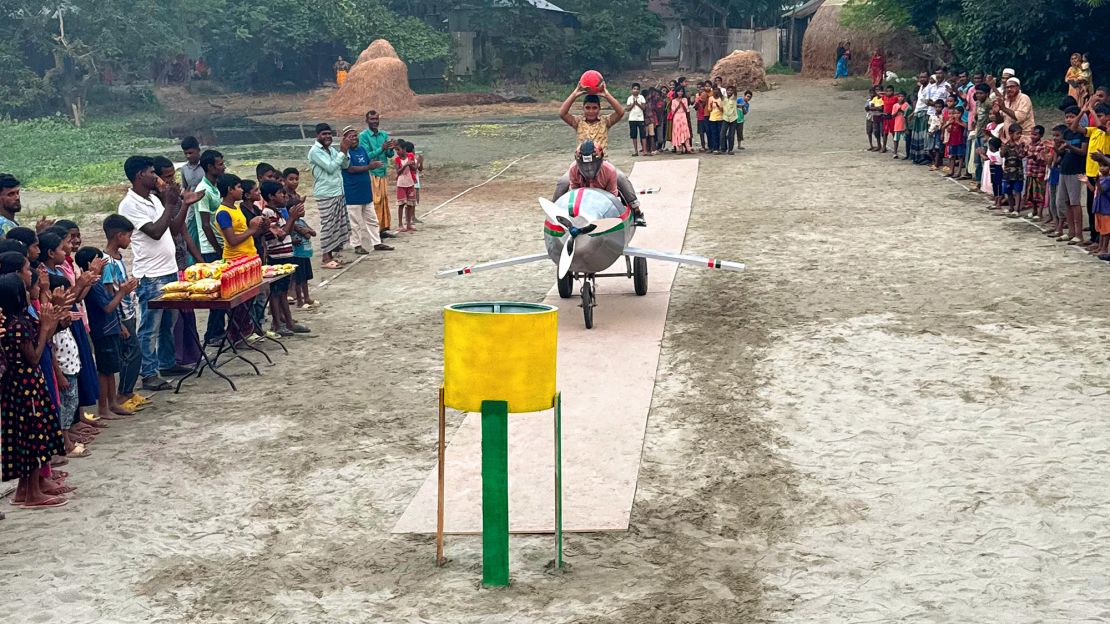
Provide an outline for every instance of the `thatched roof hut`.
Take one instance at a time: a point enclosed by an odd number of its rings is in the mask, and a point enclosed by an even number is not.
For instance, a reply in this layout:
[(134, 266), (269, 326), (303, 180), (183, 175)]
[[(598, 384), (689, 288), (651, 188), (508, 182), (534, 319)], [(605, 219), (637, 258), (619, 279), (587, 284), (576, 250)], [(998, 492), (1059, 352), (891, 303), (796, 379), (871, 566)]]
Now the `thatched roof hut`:
[(802, 47), (802, 73), (808, 76), (831, 77), (835, 71), (837, 46), (841, 42), (850, 42), (852, 53), (850, 68), (852, 74), (866, 73), (872, 54), (876, 48), (882, 49), (889, 70), (916, 70), (921, 63), (913, 52), (922, 50), (922, 41), (911, 32), (903, 30), (880, 32), (870, 32), (846, 28), (840, 22), (841, 11), (848, 0), (825, 0), (812, 17), (805, 31)]

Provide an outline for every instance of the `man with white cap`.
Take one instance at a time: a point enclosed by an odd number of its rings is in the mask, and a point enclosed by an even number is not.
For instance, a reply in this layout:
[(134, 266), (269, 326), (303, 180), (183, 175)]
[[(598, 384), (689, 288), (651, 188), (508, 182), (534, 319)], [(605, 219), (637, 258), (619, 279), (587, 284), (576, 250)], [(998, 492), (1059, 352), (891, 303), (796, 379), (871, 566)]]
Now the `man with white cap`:
[[(1005, 80), (1005, 88), (1004, 95), (998, 102), (998, 108), (1004, 117), (1004, 124), (1017, 123), (1022, 126), (1022, 141), (1027, 143), (1031, 141), (1033, 128), (1035, 124), (1033, 105), (1029, 96), (1021, 92), (1021, 81), (1015, 77), (1011, 77)], [(1012, 72), (1012, 70), (1004, 70), (1004, 76), (1006, 71)]]

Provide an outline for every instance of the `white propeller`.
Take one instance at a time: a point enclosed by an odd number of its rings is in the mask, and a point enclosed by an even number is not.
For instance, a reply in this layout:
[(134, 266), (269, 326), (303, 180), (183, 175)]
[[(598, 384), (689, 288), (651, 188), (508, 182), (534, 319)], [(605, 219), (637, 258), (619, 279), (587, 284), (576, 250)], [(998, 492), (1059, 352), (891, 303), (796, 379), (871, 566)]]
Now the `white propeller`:
[(543, 198), (538, 198), (541, 206), (550, 221), (563, 227), (567, 234), (567, 238), (559, 258), (558, 267), (559, 278), (565, 277), (569, 271), (573, 260), (575, 239), (578, 235), (589, 234), (597, 230), (606, 231), (620, 225), (624, 220), (620, 218), (602, 218), (591, 222), (582, 215), (572, 217), (562, 214), (560, 208), (552, 202)]

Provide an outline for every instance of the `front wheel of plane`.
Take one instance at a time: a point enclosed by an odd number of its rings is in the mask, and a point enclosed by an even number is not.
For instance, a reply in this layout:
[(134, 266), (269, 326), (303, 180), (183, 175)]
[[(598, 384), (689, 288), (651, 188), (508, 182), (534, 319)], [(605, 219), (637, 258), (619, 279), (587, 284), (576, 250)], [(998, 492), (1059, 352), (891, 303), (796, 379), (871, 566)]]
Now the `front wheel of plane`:
[(585, 327), (588, 329), (593, 329), (593, 311), (594, 303), (593, 290), (589, 281), (585, 280), (580, 288)]
[(558, 291), (560, 298), (565, 299), (572, 297), (574, 287), (572, 274), (568, 272), (564, 277), (557, 278)]

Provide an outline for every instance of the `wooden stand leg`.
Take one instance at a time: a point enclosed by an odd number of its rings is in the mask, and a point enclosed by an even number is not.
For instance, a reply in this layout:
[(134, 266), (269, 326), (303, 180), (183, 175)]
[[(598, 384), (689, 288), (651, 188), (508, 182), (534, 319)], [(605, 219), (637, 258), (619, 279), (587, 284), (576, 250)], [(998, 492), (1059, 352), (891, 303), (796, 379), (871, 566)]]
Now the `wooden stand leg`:
[(441, 566), (445, 564), (444, 549), (444, 516), (445, 458), (445, 414), (444, 391), (442, 385), (439, 390), (438, 414), (438, 464), (437, 509), (436, 554), (436, 565)]
[(506, 401), (482, 401), (482, 437), (481, 441), (482, 463), (483, 541), (483, 586), (509, 586), (509, 527), (507, 458), (508, 452), (507, 427), (508, 405)]
[(563, 569), (562, 505), (561, 449), (561, 393), (556, 393), (554, 400), (554, 450), (555, 456), (554, 461), (555, 525), (556, 547), (555, 570)]

